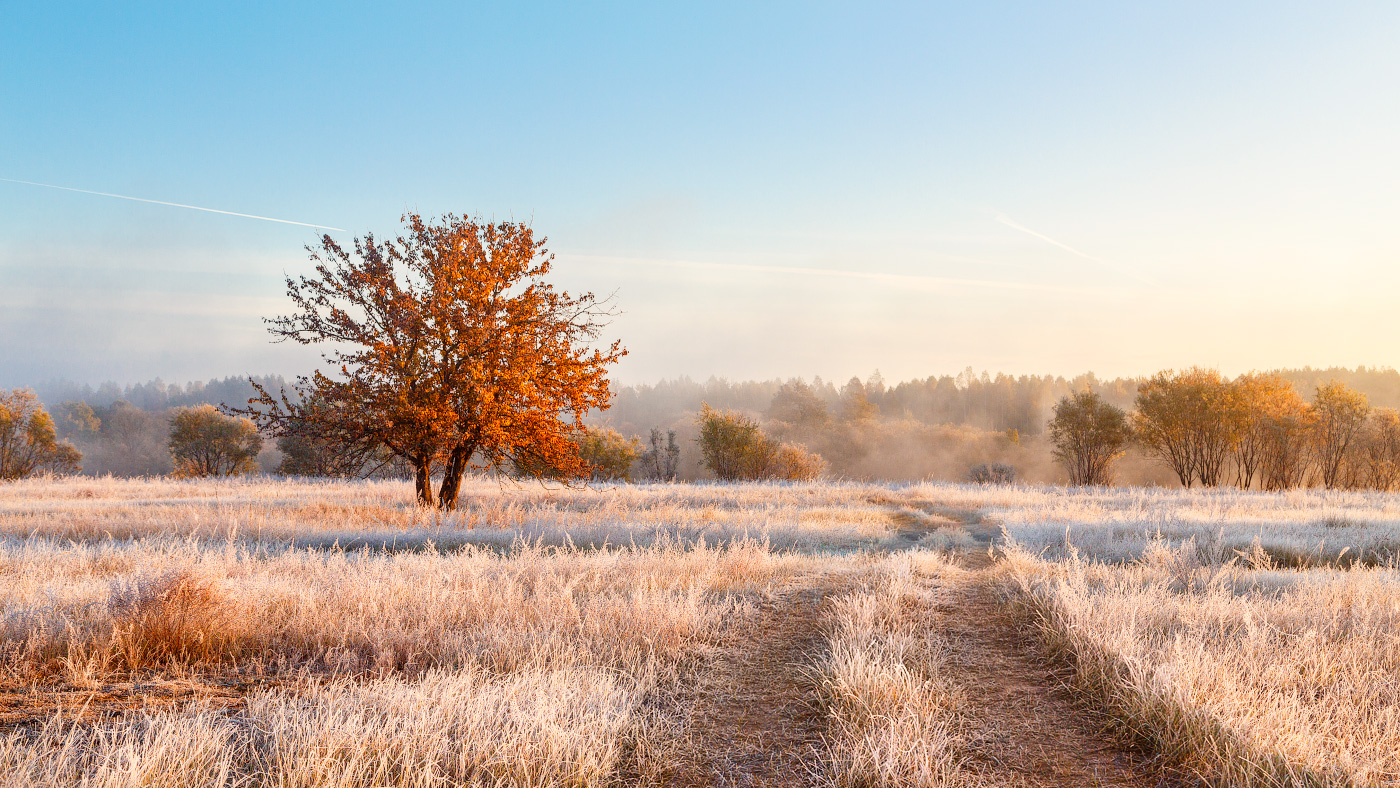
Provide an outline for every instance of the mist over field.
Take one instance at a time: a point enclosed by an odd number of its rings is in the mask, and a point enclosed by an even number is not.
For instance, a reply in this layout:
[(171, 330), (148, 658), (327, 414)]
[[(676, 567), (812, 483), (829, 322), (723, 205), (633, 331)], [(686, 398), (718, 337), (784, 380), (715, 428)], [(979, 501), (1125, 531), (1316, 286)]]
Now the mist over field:
[[(1053, 459), (1045, 428), (1055, 402), (1074, 391), (1091, 390), (1124, 410), (1132, 410), (1139, 379), (1099, 379), (1090, 373), (1074, 377), (991, 374), (967, 369), (959, 373), (888, 383), (879, 373), (838, 383), (816, 379), (741, 381), (676, 379), (649, 385), (615, 385), (612, 408), (591, 412), (586, 421), (592, 428), (610, 428), (645, 442), (652, 429), (675, 430), (680, 447), (679, 479), (713, 479), (696, 444), (698, 415), (703, 404), (748, 414), (777, 438), (802, 445), (822, 456), (828, 477), (859, 480), (966, 480), (972, 467), (999, 463), (1012, 466), (1019, 481), (1063, 483), (1066, 475)], [(202, 404), (241, 406), (254, 393), (246, 378), (228, 377), (181, 385), (158, 380), (123, 386), (108, 382), (96, 387), (57, 380), (36, 388), (41, 400), (57, 415), (59, 433), (83, 450), (85, 475), (154, 476), (172, 470), (167, 447), (171, 409)], [(1375, 408), (1400, 408), (1400, 373), (1390, 368), (1284, 370), (1280, 373), (1305, 397), (1325, 382), (1338, 380), (1364, 394)], [(1116, 484), (1178, 486), (1172, 472), (1134, 449), (1121, 462)], [(96, 432), (82, 433), (63, 413), (75, 401), (92, 405), (103, 426)], [(275, 471), (281, 458), (271, 441), (258, 460), (263, 471)], [(254, 379), (275, 391), (290, 384), (282, 376), (263, 376)]]

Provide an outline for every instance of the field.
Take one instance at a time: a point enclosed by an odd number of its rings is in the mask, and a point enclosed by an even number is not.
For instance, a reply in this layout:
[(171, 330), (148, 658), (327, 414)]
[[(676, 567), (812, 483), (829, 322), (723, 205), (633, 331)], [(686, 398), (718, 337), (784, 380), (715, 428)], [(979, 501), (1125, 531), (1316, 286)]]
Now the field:
[(29, 480), (0, 487), (0, 786), (913, 786), (1400, 785), (1400, 496), (1374, 493), (1183, 491), (935, 484), (669, 485), (557, 489), (473, 481), (452, 516), (417, 509), (405, 482)]

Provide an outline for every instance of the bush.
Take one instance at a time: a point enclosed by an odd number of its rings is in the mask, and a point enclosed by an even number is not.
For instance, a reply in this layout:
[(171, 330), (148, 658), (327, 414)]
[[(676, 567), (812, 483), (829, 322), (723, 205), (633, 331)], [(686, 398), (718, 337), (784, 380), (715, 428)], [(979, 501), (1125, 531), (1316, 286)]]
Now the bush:
[(256, 459), (262, 445), (262, 439), (256, 427), (249, 419), (225, 415), (212, 405), (175, 409), (171, 421), (169, 448), (176, 475), (183, 478), (217, 476), (227, 476), (258, 471)]
[(799, 481), (816, 479), (821, 473), (825, 465), (820, 456), (794, 444), (780, 443), (766, 436), (754, 421), (736, 412), (716, 410), (703, 403), (699, 416), (700, 436), (697, 441), (700, 445), (705, 464), (720, 480), (731, 481), (773, 479)]
[(983, 463), (974, 466), (969, 470), (968, 477), (969, 481), (979, 484), (1010, 484), (1015, 482), (1016, 472), (1013, 466), (1002, 463)]
[(616, 430), (606, 428), (602, 429), (586, 429), (575, 438), (580, 457), (588, 467), (590, 478), (595, 481), (631, 481), (631, 467), (640, 454), (640, 442), (635, 438), (626, 438)]
[(810, 481), (818, 479), (825, 469), (825, 462), (819, 455), (795, 444), (783, 443), (777, 446), (768, 461), (764, 478), (792, 481)]
[(33, 391), (28, 389), (16, 389), (7, 393), (0, 390), (0, 481), (20, 479), (39, 472), (74, 473), (80, 469), (81, 455), (70, 443), (58, 441), (53, 419), (42, 407)]

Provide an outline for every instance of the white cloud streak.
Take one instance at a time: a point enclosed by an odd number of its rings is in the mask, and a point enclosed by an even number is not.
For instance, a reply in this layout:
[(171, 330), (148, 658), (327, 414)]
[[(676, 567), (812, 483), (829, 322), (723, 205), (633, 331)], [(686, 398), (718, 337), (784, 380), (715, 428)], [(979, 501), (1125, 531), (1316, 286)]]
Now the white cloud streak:
[(1016, 222), (1005, 215), (998, 213), (995, 218), (998, 223), (1036, 238), (1079, 257), (1088, 260), (1117, 273), (1125, 274), (1141, 283), (1154, 286), (1158, 283), (1127, 266), (1105, 260), (1088, 254), (1055, 239), (1038, 232)]
[(115, 198), (152, 204), (183, 208), (206, 212), (272, 222), (340, 232), (348, 232), (342, 228), (331, 227), (327, 225), (301, 222), (210, 208), (131, 196), (115, 194), (8, 178), (0, 178), (0, 181), (67, 191), (85, 194)]

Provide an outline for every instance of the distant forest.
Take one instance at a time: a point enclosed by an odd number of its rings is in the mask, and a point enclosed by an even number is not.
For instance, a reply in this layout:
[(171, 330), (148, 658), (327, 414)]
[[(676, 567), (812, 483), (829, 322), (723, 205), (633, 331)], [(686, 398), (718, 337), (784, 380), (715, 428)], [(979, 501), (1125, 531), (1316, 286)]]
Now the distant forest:
[[(1063, 471), (1054, 464), (1043, 432), (1054, 403), (1071, 392), (1090, 389), (1124, 410), (1131, 410), (1139, 380), (1127, 378), (1101, 380), (1089, 373), (1075, 377), (991, 374), (967, 369), (960, 373), (889, 384), (878, 373), (837, 384), (819, 379), (733, 382), (715, 377), (703, 382), (682, 378), (649, 385), (618, 386), (612, 409), (591, 414), (589, 426), (609, 427), (645, 441), (652, 428), (676, 431), (681, 447), (680, 479), (707, 479), (695, 445), (696, 417), (703, 404), (738, 411), (754, 419), (777, 438), (802, 445), (823, 456), (829, 477), (875, 480), (965, 479), (974, 466), (987, 463), (1011, 464), (1022, 481), (1064, 481)], [(84, 454), (84, 474), (133, 476), (169, 473), (171, 461), (166, 446), (171, 408), (202, 404), (243, 404), (253, 392), (246, 378), (229, 377), (180, 385), (157, 380), (123, 387), (109, 382), (96, 388), (58, 380), (35, 390), (56, 418), (61, 436), (73, 441)], [(1278, 370), (1308, 400), (1319, 385), (1336, 380), (1364, 394), (1374, 407), (1400, 409), (1400, 373), (1392, 368), (1345, 368)], [(1132, 451), (1120, 466), (1118, 484), (1179, 484), (1171, 472)], [(65, 417), (66, 403), (82, 402), (92, 407), (101, 424), (95, 432)], [(269, 473), (281, 460), (272, 441), (258, 462)], [(256, 378), (273, 392), (287, 384), (280, 375)]]

